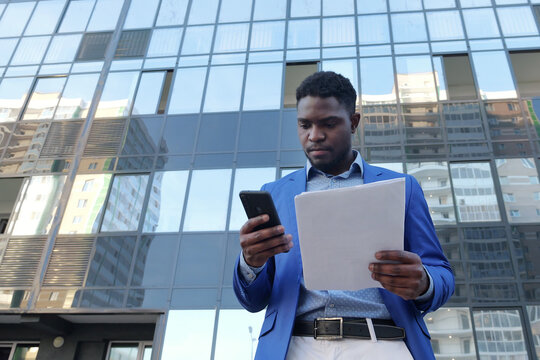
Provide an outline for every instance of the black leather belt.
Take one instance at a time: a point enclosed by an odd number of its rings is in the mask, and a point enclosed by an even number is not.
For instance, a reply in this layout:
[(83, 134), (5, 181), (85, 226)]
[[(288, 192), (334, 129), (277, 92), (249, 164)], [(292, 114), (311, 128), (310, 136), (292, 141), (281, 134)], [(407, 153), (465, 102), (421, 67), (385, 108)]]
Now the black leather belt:
[[(343, 318), (338, 317), (334, 318), (319, 318), (312, 321), (306, 321), (296, 320), (294, 326), (292, 336), (310, 336), (316, 339), (323, 339), (328, 340), (345, 338), (366, 339), (371, 339), (368, 326), (365, 318)], [(385, 340), (399, 340), (405, 338), (405, 331), (403, 328), (396, 326), (392, 320), (376, 319), (372, 319), (374, 329), (377, 338)]]

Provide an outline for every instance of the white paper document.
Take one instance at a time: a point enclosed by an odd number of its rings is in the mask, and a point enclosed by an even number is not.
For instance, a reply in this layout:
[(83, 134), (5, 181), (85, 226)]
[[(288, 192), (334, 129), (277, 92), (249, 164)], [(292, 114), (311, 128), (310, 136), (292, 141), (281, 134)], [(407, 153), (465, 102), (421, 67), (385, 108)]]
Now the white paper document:
[(381, 287), (380, 283), (372, 279), (368, 267), (371, 262), (376, 262), (374, 255), (379, 250), (403, 250), (405, 201), (405, 178), (399, 178), (345, 188), (301, 193), (295, 197), (295, 201), (300, 247), (303, 265), (303, 274), (306, 288), (310, 290), (357, 290), (373, 287)]

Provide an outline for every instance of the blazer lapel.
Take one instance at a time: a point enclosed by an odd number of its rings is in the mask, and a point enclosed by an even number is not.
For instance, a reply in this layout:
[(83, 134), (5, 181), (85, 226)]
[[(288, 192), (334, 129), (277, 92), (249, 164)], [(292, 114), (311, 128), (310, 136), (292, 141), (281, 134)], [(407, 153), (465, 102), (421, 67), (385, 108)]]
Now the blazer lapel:
[(378, 169), (373, 167), (366, 162), (362, 158), (363, 165), (364, 175), (363, 173), (364, 180), (364, 184), (370, 183), (382, 180), (381, 178), (382, 172)]

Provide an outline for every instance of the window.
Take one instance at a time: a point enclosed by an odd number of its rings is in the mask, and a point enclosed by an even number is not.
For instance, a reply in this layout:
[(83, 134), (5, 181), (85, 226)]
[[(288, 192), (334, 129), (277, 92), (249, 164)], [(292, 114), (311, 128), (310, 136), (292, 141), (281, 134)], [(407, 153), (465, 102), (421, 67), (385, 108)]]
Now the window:
[[(507, 60), (506, 55), (504, 51), (488, 51), (484, 52), (472, 52), (472, 58), (477, 77), (480, 96), (484, 99), (490, 99), (513, 98), (517, 96), (515, 89), (514, 84)], [(493, 81), (496, 77), (497, 81)]]
[(72, 224), (79, 224), (81, 221), (82, 220), (80, 216), (75, 216), (74, 218), (73, 216)]
[(110, 342), (109, 345), (108, 354), (106, 358), (108, 360), (146, 360), (151, 358), (152, 346), (152, 342)]
[(173, 310), (169, 311), (164, 340), (162, 355), (162, 359), (197, 358), (210, 358), (211, 353), (214, 325), (216, 313), (214, 309), (208, 310)]
[[(198, 113), (201, 107), (201, 103), (207, 71), (207, 67), (201, 67), (199, 68), (194, 68), (178, 69), (176, 75), (173, 89), (171, 97), (171, 103), (167, 112), (171, 114)], [(185, 84), (190, 84), (190, 86), (185, 86)]]
[(250, 64), (248, 66), (244, 96), (243, 110), (279, 109), (280, 105), (282, 78), (282, 63), (271, 63), (269, 64)]
[(124, 29), (143, 28), (151, 27), (154, 21), (155, 15), (159, 2), (158, 0), (132, 0), (129, 9), (124, 25)]
[(51, 78), (38, 78), (27, 106), (23, 115), (23, 120), (45, 120), (52, 119), (58, 103), (60, 95), (66, 81), (66, 77), (53, 77)]
[(289, 63), (286, 65), (285, 76), (284, 104), (284, 108), (296, 108), (296, 89), (305, 78), (310, 75), (318, 71), (318, 67), (319, 67), (317, 62), (313, 62), (311, 63)]
[(143, 72), (141, 76), (137, 93), (132, 111), (132, 115), (153, 114), (164, 114), (172, 80), (173, 70), (168, 70), (166, 71), (157, 71)]
[(96, 117), (118, 117), (127, 116), (130, 111), (134, 93), (139, 75), (139, 72), (114, 72), (108, 74), (107, 80), (96, 112)]
[(82, 208), (86, 207), (88, 200), (86, 199), (79, 199), (77, 206), (77, 208)]
[(4, 78), (0, 84), (0, 103), (3, 103), (0, 113), (0, 122), (15, 121), (18, 119), (20, 112), (32, 84), (33, 78)]
[(95, 73), (91, 74), (70, 75), (65, 86), (54, 117), (56, 119), (73, 119), (86, 118), (94, 93), (98, 80), (99, 74)]
[(100, 60), (104, 59), (107, 48), (112, 37), (112, 32), (105, 32), (101, 33), (86, 33), (82, 39), (76, 59), (77, 61)]
[(241, 95), (244, 70), (244, 65), (231, 65), (227, 66), (214, 66), (210, 68), (204, 106), (204, 112), (206, 112), (239, 111)]
[(5, 178), (0, 180), (0, 189), (3, 189), (0, 193), (0, 234), (3, 234), (5, 232), (7, 225), (12, 213), (20, 189), (23, 182), (23, 178)]
[(79, 0), (77, 1), (70, 1), (67, 9), (63, 17), (58, 33), (73, 32), (83, 31), (85, 30), (94, 5), (94, 0)]
[(156, 26), (181, 25), (184, 23), (186, 12), (187, 7), (189, 0), (162, 0), (161, 3), (159, 12), (158, 17), (156, 22)]
[(471, 67), (468, 55), (465, 54), (461, 55), (443, 55), (434, 57), (435, 73), (435, 79), (437, 82), (440, 100), (464, 100), (477, 98)]
[(510, 193), (503, 193), (503, 198), (505, 202), (515, 202), (515, 198), (514, 194)]
[(25, 35), (34, 35), (49, 34), (53, 33), (56, 27), (57, 23), (65, 4), (65, 0), (52, 0), (38, 3), (32, 15), (32, 17), (26, 28)]
[(115, 59), (122, 58), (126, 58), (143, 57), (146, 53), (147, 47), (150, 37), (150, 30), (133, 30), (129, 31), (123, 31), (120, 38), (115, 54)]
[(530, 51), (526, 52), (510, 52), (510, 59), (521, 96), (526, 97), (540, 96), (540, 70), (537, 65), (540, 61), (540, 51)]
[(82, 191), (85, 192), (91, 191), (94, 180), (92, 179), (85, 181), (83, 187), (82, 186)]

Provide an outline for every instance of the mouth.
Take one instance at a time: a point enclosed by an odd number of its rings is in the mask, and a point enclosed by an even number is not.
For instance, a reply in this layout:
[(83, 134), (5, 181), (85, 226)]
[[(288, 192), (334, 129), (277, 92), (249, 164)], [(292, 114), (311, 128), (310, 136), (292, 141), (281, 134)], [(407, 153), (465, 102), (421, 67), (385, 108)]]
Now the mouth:
[(318, 156), (322, 156), (326, 154), (331, 150), (327, 148), (309, 148), (308, 151), (309, 154), (316, 157)]

